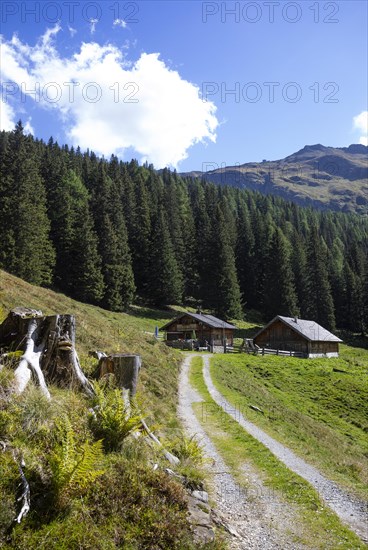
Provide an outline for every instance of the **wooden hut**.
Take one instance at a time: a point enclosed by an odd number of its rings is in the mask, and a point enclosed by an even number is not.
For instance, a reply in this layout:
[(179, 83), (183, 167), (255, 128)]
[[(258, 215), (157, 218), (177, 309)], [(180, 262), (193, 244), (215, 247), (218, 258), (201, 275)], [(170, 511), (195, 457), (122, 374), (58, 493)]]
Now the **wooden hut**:
[(195, 340), (198, 347), (203, 347), (210, 346), (213, 352), (217, 346), (222, 347), (222, 352), (224, 344), (229, 347), (233, 347), (234, 332), (236, 328), (235, 326), (214, 316), (201, 313), (190, 313), (186, 312), (177, 317), (159, 329), (166, 332), (166, 341), (169, 345), (175, 342)]
[(291, 351), (301, 353), (305, 357), (313, 358), (316, 357), (338, 357), (340, 339), (314, 321), (300, 319), (281, 316), (277, 316), (256, 334), (253, 340), (255, 344), (262, 348), (269, 348), (279, 350)]

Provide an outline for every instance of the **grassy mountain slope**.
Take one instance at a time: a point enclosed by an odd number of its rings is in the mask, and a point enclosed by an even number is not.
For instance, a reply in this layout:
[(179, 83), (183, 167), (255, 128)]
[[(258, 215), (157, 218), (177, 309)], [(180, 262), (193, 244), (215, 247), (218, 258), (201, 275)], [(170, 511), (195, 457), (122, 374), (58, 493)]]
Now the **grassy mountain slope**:
[[(58, 550), (169, 549), (221, 549), (224, 545), (219, 541), (203, 546), (194, 542), (189, 522), (185, 488), (163, 470), (170, 466), (160, 450), (147, 444), (142, 438), (125, 437), (125, 419), (120, 392), (109, 385), (100, 387), (95, 398), (88, 398), (80, 392), (50, 386), (51, 402), (31, 383), (19, 397), (9, 391), (14, 371), (6, 364), (0, 372), (0, 547), (7, 550), (52, 549)], [(88, 350), (100, 349), (109, 352), (132, 352), (141, 354), (143, 360), (137, 396), (137, 402), (148, 424), (165, 443), (166, 447), (180, 457), (181, 463), (174, 469), (196, 488), (203, 478), (199, 463), (188, 455), (176, 416), (178, 367), (180, 356), (153, 338), (154, 327), (170, 318), (170, 314), (136, 307), (130, 315), (113, 313), (74, 301), (61, 294), (33, 286), (0, 270), (0, 322), (9, 310), (17, 305), (41, 309), (45, 314), (62, 313), (75, 314), (77, 323), (77, 348), (85, 372), (90, 374), (96, 366), (96, 360), (88, 356)], [(20, 507), (15, 498), (19, 496), (20, 474), (17, 464), (23, 457), (25, 464), (23, 469), (29, 483), (31, 493), (30, 512), (18, 525), (15, 521)]]
[(152, 334), (156, 325), (164, 324), (175, 312), (164, 312), (136, 307), (132, 310), (132, 314), (115, 313), (96, 307), (78, 302), (61, 294), (29, 284), (14, 276), (0, 270), (0, 320), (15, 306), (24, 306), (42, 310), (44, 314), (69, 313), (76, 316), (77, 341), (76, 348), (81, 357), (82, 365), (87, 374), (93, 371), (98, 361), (88, 357), (88, 350), (99, 350), (112, 353), (139, 353), (142, 357), (142, 368), (138, 390), (147, 406), (147, 410), (157, 422), (164, 421), (165, 425), (175, 425), (177, 380), (179, 357), (168, 348), (154, 339)]
[(295, 202), (303, 206), (313, 206), (320, 209), (329, 209), (348, 212), (368, 213), (368, 147), (358, 144), (343, 148), (326, 147), (319, 144), (306, 147), (282, 160), (268, 161), (231, 166), (205, 172), (197, 172), (182, 174), (197, 177), (202, 177), (211, 182), (259, 191), (265, 194), (274, 194)]

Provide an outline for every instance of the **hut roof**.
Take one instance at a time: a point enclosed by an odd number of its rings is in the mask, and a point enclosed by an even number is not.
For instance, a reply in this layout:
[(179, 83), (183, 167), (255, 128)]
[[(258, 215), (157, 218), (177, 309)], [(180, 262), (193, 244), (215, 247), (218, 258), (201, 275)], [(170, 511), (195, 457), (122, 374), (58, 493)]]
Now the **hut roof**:
[(218, 328), (231, 329), (235, 330), (237, 327), (212, 315), (209, 315), (201, 313), (193, 313), (185, 312), (179, 316), (174, 319), (170, 320), (167, 324), (160, 328), (160, 330), (164, 330), (168, 327), (173, 323), (178, 321), (185, 316), (191, 317), (197, 321), (202, 323), (212, 328)]
[(309, 341), (343, 342), (343, 341), (314, 321), (282, 316), (278, 315), (272, 319), (269, 323), (258, 332), (254, 337), (255, 338), (265, 330), (277, 320), (279, 320), (301, 335)]

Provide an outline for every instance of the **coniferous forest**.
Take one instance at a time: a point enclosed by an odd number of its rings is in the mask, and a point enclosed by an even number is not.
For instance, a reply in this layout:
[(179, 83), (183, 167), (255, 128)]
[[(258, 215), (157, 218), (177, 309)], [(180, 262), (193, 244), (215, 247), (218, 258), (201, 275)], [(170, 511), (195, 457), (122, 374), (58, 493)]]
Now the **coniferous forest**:
[(51, 138), (47, 144), (24, 133), (19, 122), (14, 131), (0, 133), (1, 178), (0, 183), (0, 267), (32, 283), (53, 288), (81, 301), (99, 305), (112, 311), (125, 311), (134, 301), (161, 307), (170, 304), (198, 304), (224, 318), (240, 318), (250, 310), (260, 311), (266, 321), (276, 315), (296, 315), (314, 320), (331, 330), (338, 328), (361, 332), (368, 329), (368, 220), (366, 216), (303, 208), (275, 197), (183, 177), (167, 169), (158, 172), (150, 165), (140, 166), (137, 161), (121, 162), (114, 155), (108, 160), (99, 158), (92, 152), (60, 146)]

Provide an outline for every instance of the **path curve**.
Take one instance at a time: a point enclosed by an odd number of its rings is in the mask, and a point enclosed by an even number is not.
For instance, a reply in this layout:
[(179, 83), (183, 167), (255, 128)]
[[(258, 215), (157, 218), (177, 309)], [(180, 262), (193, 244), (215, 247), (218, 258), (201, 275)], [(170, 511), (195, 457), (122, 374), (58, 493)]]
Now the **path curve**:
[(193, 435), (197, 436), (206, 456), (213, 460), (211, 471), (213, 478), (213, 491), (212, 496), (216, 503), (215, 514), (227, 527), (234, 535), (231, 541), (231, 549), (236, 550), (303, 550), (305, 547), (290, 540), (290, 534), (285, 532), (293, 522), (292, 512), (288, 506), (274, 498), (271, 503), (267, 495), (267, 490), (262, 490), (262, 482), (253, 471), (247, 471), (248, 478), (258, 490), (250, 494), (239, 485), (228, 471), (227, 467), (199, 422), (192, 409), (192, 403), (197, 403), (203, 400), (197, 391), (192, 388), (189, 382), (189, 367), (194, 354), (185, 358), (182, 364), (179, 383), (178, 415), (182, 422), (188, 435)]
[(329, 480), (325, 477), (315, 468), (296, 455), (289, 449), (274, 439), (250, 421), (246, 420), (242, 414), (234, 408), (218, 390), (214, 386), (210, 373), (210, 355), (203, 355), (203, 371), (204, 379), (208, 390), (211, 396), (220, 407), (235, 420), (252, 436), (260, 442), (266, 447), (282, 462), (291, 470), (311, 484), (317, 491), (322, 500), (338, 515), (341, 520), (365, 542), (368, 542), (368, 513), (367, 504), (354, 498), (344, 491), (335, 483)]

